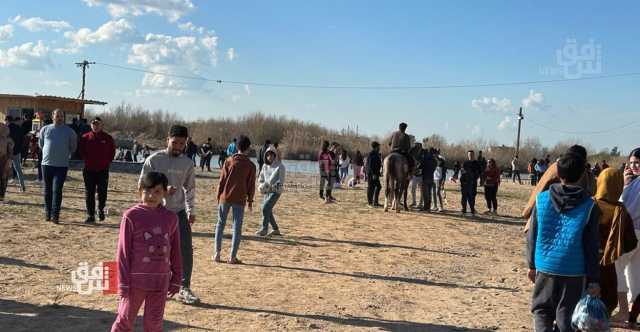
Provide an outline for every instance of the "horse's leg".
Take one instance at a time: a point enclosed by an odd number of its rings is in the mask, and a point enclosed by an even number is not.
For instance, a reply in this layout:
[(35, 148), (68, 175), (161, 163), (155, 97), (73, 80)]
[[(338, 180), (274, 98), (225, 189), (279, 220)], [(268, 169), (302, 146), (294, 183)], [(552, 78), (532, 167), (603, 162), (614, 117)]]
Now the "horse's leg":
[(386, 173), (385, 175), (385, 197), (384, 208), (384, 212), (388, 212), (389, 202), (389, 177)]
[(408, 211), (407, 197), (409, 185), (409, 181), (404, 181), (402, 191), (403, 199), (404, 203), (404, 207), (405, 211)]

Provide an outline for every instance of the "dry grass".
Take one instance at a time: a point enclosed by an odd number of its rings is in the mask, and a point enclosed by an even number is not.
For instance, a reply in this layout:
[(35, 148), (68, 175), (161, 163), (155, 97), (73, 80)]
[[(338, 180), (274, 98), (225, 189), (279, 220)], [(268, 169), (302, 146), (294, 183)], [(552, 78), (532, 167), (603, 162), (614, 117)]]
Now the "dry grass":
[[(195, 255), (193, 289), (202, 299), (201, 306), (187, 306), (169, 300), (165, 315), (165, 329), (179, 331), (291, 331), (319, 329), (333, 331), (356, 330), (409, 331), (504, 331), (531, 330), (529, 309), (530, 287), (527, 281), (523, 253), (522, 221), (515, 218), (528, 194), (529, 187), (505, 184), (500, 193), (500, 217), (461, 218), (458, 214), (388, 213), (366, 208), (364, 188), (335, 191), (339, 204), (327, 206), (319, 201), (313, 177), (298, 175), (288, 177), (291, 183), (305, 184), (299, 189), (286, 192), (276, 207), (275, 214), (284, 237), (265, 239), (253, 236), (260, 223), (259, 209), (246, 214), (243, 239), (239, 254), (245, 265), (212, 264), (213, 231), (217, 212), (212, 192), (216, 179), (202, 175), (198, 179), (198, 220), (193, 229)], [(41, 189), (31, 184), (27, 193), (19, 194), (12, 186), (7, 196), (12, 202), (0, 206), (0, 331), (106, 331), (114, 321), (117, 297), (98, 294), (84, 295), (57, 289), (59, 284), (70, 284), (70, 273), (82, 260), (91, 264), (114, 259), (120, 213), (137, 201), (133, 191), (136, 175), (112, 174), (108, 205), (112, 212), (106, 221), (94, 226), (84, 226), (84, 201), (80, 172), (72, 172), (66, 185), (61, 226), (43, 222)], [(447, 209), (457, 212), (459, 197), (453, 185), (448, 186)], [(230, 241), (227, 237), (223, 244), (224, 255), (228, 255)]]

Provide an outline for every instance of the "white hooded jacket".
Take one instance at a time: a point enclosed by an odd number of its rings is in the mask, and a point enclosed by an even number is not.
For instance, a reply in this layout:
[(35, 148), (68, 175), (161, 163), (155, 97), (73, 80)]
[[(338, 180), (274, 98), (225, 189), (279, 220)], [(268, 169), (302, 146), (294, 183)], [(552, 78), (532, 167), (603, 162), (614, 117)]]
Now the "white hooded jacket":
[(265, 152), (265, 162), (266, 160), (266, 154), (270, 152), (274, 153), (275, 157), (270, 165), (266, 163), (263, 166), (258, 179), (259, 185), (259, 191), (264, 194), (271, 193), (281, 193), (284, 191), (285, 175), (285, 167), (279, 159), (277, 151), (273, 145), (270, 145)]

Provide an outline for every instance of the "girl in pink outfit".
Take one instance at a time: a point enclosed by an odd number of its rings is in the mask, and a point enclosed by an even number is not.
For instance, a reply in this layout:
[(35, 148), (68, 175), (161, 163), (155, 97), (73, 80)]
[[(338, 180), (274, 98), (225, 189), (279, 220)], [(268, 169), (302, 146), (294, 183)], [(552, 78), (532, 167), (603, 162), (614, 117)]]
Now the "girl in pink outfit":
[(111, 332), (125, 332), (132, 331), (137, 314), (143, 302), (145, 303), (143, 323), (145, 332), (163, 331), (163, 317), (167, 295), (172, 296), (179, 291), (182, 274), (182, 266), (177, 215), (162, 206), (163, 199), (167, 193), (168, 179), (163, 173), (149, 172), (141, 179), (139, 191), (142, 201), (125, 212), (121, 221), (117, 253), (119, 287), (118, 291), (120, 298), (117, 317), (112, 327)]

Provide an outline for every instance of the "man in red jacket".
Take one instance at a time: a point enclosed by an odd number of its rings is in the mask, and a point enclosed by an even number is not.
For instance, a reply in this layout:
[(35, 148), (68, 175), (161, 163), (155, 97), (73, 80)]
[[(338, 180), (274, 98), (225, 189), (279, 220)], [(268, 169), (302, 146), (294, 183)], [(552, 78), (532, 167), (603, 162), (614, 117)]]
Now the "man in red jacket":
[(98, 200), (98, 212), (99, 220), (103, 221), (105, 217), (104, 209), (106, 204), (109, 173), (109, 166), (115, 155), (115, 144), (112, 136), (104, 132), (102, 121), (98, 116), (91, 123), (91, 131), (83, 135), (80, 140), (79, 148), (80, 154), (84, 162), (83, 176), (85, 187), (85, 198), (88, 217), (85, 222), (90, 224), (95, 222), (95, 196), (97, 188)]

